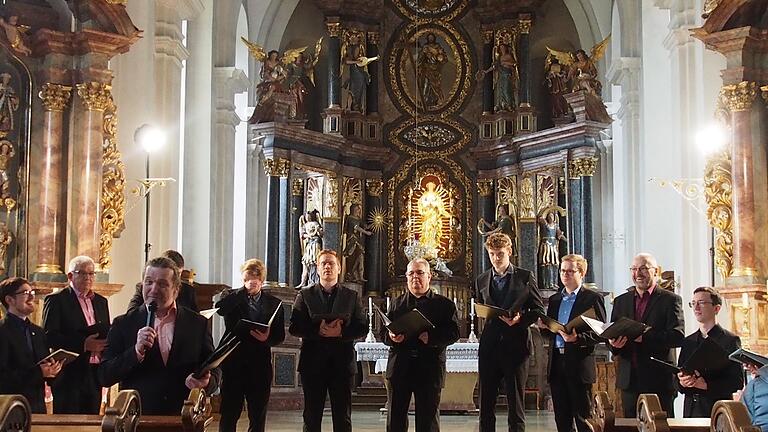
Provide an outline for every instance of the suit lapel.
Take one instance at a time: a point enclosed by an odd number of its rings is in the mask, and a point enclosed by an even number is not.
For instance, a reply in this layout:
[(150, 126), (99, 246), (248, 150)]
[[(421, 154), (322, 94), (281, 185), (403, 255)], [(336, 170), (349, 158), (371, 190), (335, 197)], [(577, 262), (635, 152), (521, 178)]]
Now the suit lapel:
[(568, 320), (569, 322), (577, 316), (583, 313), (588, 309), (586, 304), (587, 300), (588, 293), (582, 285), (577, 295), (570, 313)]
[(510, 275), (508, 280), (504, 298), (503, 303), (499, 306), (506, 308), (512, 307), (513, 304), (519, 299), (527, 295), (527, 284), (524, 285), (518, 281), (517, 275), (517, 271), (515, 268)]
[[(177, 307), (177, 314), (174, 326), (173, 338), (170, 350), (168, 356), (166, 367), (172, 365), (174, 361), (178, 354), (179, 339), (185, 333), (179, 330), (183, 325), (186, 331), (190, 330), (192, 329), (187, 328), (187, 318), (188, 316), (185, 312), (182, 307)], [(159, 349), (159, 343), (155, 345), (157, 345)]]
[(486, 304), (495, 305), (490, 295), (490, 281), (492, 270), (489, 270), (481, 275), (478, 281), (478, 288), (481, 293), (481, 298)]
[(349, 300), (350, 302), (351, 293), (346, 291), (341, 285), (337, 285), (336, 291), (337, 290), (334, 302), (332, 307), (331, 312), (337, 314), (345, 314), (352, 310), (348, 306)]
[(304, 298), (304, 301), (307, 306), (310, 318), (314, 315), (318, 313), (323, 310), (319, 295), (315, 288), (319, 285), (315, 285), (315, 287), (310, 288), (303, 292), (307, 294)]
[(548, 315), (549, 317), (558, 320), (559, 310), (562, 300), (562, 296), (560, 292), (557, 292), (550, 300), (548, 310), (552, 313)]

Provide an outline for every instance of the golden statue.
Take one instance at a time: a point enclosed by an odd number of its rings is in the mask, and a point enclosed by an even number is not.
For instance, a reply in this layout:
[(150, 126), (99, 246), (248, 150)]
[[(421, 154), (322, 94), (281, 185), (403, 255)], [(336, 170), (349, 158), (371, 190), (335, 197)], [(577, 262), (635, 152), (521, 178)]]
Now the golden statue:
[(439, 249), (441, 241), (443, 228), (443, 218), (451, 218), (451, 214), (446, 211), (441, 194), (443, 188), (430, 181), (426, 183), (426, 189), (418, 201), (417, 209), (421, 217), (421, 231), (420, 240), (421, 244), (429, 248)]

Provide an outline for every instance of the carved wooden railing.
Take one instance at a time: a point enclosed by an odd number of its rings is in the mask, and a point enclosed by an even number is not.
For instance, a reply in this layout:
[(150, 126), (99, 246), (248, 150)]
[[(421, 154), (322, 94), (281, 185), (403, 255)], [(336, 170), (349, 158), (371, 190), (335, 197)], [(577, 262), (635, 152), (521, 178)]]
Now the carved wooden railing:
[(121, 390), (118, 394), (112, 406), (106, 408), (104, 417), (102, 421), (101, 428), (102, 432), (133, 432), (137, 430), (141, 414), (141, 401), (139, 393), (134, 390)]
[(637, 405), (638, 432), (669, 432), (670, 430), (667, 421), (667, 413), (661, 407), (659, 397), (655, 394), (641, 394), (638, 398)]
[(192, 389), (182, 408), (181, 416), (183, 431), (188, 432), (203, 432), (212, 421), (212, 409), (210, 401), (210, 397), (207, 396), (205, 391), (201, 389)]
[(31, 429), (31, 410), (28, 401), (22, 395), (0, 395), (0, 432), (29, 432)]
[(751, 420), (745, 405), (740, 402), (734, 401), (717, 401), (713, 408), (711, 416), (711, 432), (760, 432), (760, 428), (752, 425)]

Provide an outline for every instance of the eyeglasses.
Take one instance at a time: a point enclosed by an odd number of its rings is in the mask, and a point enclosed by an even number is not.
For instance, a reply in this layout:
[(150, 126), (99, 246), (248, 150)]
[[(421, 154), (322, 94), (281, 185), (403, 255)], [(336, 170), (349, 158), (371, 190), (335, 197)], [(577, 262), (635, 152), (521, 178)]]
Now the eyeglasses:
[(566, 269), (568, 270), (562, 269), (560, 270), (560, 274), (572, 275), (578, 273), (580, 272), (578, 270), (574, 270)]
[(630, 267), (629, 270), (633, 273), (647, 273), (652, 269), (656, 267), (648, 267), (644, 266), (642, 267)]
[(417, 277), (421, 277), (428, 273), (426, 271), (420, 270), (416, 270), (414, 271), (410, 271), (406, 273), (406, 276), (410, 278)]
[(35, 290), (26, 290), (24, 291), (18, 292), (13, 294), (14, 296), (23, 295), (29, 298), (34, 298), (35, 294)]
[(95, 277), (96, 273), (94, 272), (88, 272), (80, 270), (75, 270), (71, 272), (73, 273), (84, 277)]
[(695, 301), (695, 300), (688, 303), (691, 308), (696, 308), (697, 306), (701, 306), (707, 304), (713, 305), (714, 303), (710, 301)]

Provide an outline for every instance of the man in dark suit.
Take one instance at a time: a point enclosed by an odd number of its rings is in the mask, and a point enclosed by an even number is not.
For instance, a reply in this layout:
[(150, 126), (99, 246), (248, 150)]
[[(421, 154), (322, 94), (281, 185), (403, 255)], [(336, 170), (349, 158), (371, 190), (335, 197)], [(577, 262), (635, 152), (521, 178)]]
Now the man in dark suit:
[[(596, 367), (594, 355), (594, 346), (600, 341), (592, 331), (578, 332), (574, 330), (570, 334), (559, 330), (558, 334), (545, 333), (551, 335), (548, 375), (558, 432), (570, 432), (574, 430), (574, 422), (579, 432), (587, 432), (593, 430), (586, 421), (591, 415), (591, 387), (596, 379)], [(565, 324), (590, 310), (594, 310), (594, 318), (605, 322), (606, 312), (603, 297), (598, 293), (583, 286), (582, 281), (589, 265), (582, 255), (572, 254), (561, 258), (560, 277), (564, 289), (548, 298), (547, 316)], [(540, 327), (545, 328), (540, 322)]]
[[(244, 286), (238, 289), (223, 291), (221, 299), (215, 305), (218, 309), (218, 313), (224, 317), (226, 332), (221, 341), (237, 338), (242, 342), (221, 366), (223, 377), (221, 389), (221, 418), (218, 431), (225, 432), (235, 432), (243, 407), (243, 400), (247, 400), (249, 424), (248, 432), (263, 432), (265, 428), (267, 409), (271, 389), (272, 373), (271, 348), (283, 342), (285, 338), (284, 317), (280, 300), (262, 290), (262, 284), (266, 277), (266, 271), (263, 261), (251, 258), (240, 267)], [(268, 330), (264, 332), (253, 330), (238, 324), (242, 319), (260, 323), (267, 323), (276, 312), (275, 317)]]
[(650, 357), (674, 363), (674, 348), (681, 346), (684, 338), (684, 321), (681, 298), (674, 293), (658, 286), (659, 267), (655, 258), (648, 253), (641, 253), (634, 257), (630, 268), (635, 285), (626, 292), (615, 298), (611, 318), (611, 323), (622, 317), (645, 323), (652, 328), (632, 341), (623, 336), (609, 341), (613, 353), (618, 362), (617, 377), (617, 387), (622, 390), (622, 401), (624, 416), (630, 418), (636, 417), (636, 403), (638, 395), (642, 393), (654, 393), (658, 395), (662, 407), (667, 413), (668, 417), (674, 417), (674, 400), (676, 393), (674, 375), (655, 362), (651, 361)]
[(160, 256), (149, 261), (145, 267), (143, 280), (144, 298), (147, 305), (153, 302), (157, 305), (156, 315), (152, 321), (146, 306), (116, 318), (109, 333), (107, 346), (102, 364), (99, 369), (99, 377), (103, 385), (110, 386), (119, 383), (120, 389), (134, 389), (139, 392), (142, 403), (142, 413), (149, 415), (179, 415), (190, 389), (203, 388), (209, 395), (218, 388), (220, 370), (214, 369), (198, 379), (193, 376), (194, 371), (209, 357), (213, 350), (213, 344), (207, 321), (204, 317), (182, 306), (177, 306), (175, 301), (180, 287), (180, 271), (172, 260)]
[(430, 289), (431, 273), (429, 263), (423, 259), (415, 259), (408, 264), (406, 274), (408, 292), (394, 299), (388, 312), (389, 319), (395, 321), (403, 315), (415, 309), (419, 310), (435, 327), (409, 338), (404, 334), (396, 334), (389, 332), (382, 326), (383, 342), (390, 346), (386, 375), (389, 385), (389, 405), (386, 430), (390, 432), (406, 432), (408, 428), (408, 410), (412, 393), (415, 401), (416, 432), (439, 432), (439, 407), (441, 391), (444, 386), (446, 370), (446, 347), (459, 339), (458, 321), (455, 304), (447, 298), (435, 293)]
[(0, 301), (7, 311), (7, 316), (0, 324), (0, 394), (21, 394), (28, 400), (32, 413), (45, 414), (44, 382), (53, 378), (61, 371), (62, 363), (50, 360), (37, 364), (48, 355), (48, 347), (43, 329), (30, 322), (29, 317), (35, 310), (35, 292), (24, 278), (14, 277), (0, 281)]
[[(351, 432), (351, 392), (357, 368), (353, 344), (355, 340), (364, 336), (367, 331), (367, 325), (357, 292), (338, 284), (341, 267), (338, 253), (332, 250), (323, 250), (318, 254), (317, 263), (320, 279), (319, 283), (311, 287), (302, 289), (295, 299), (290, 320), (289, 333), (302, 339), (298, 370), (300, 373), (304, 397), (304, 432), (320, 432), (323, 412), (327, 395), (330, 396), (334, 432)], [(318, 316), (329, 314), (339, 317), (329, 321)]]
[(106, 343), (106, 333), (110, 320), (107, 299), (93, 291), (95, 279), (95, 265), (92, 259), (86, 256), (77, 256), (70, 261), (67, 275), (69, 286), (56, 293), (45, 296), (43, 323), (49, 345), (52, 350), (63, 349), (80, 354), (78, 358), (66, 366), (52, 385), (53, 399), (53, 413), (58, 414), (99, 414), (102, 398), (102, 388), (98, 381), (97, 371)]
[[(178, 306), (184, 306), (196, 312), (200, 312), (196, 301), (196, 296), (194, 286), (182, 280), (178, 296), (176, 301)], [(143, 285), (140, 281), (136, 286), (134, 295), (131, 300), (128, 307), (127, 312), (130, 312), (144, 305), (143, 290)], [(171, 259), (179, 269), (183, 271), (185, 263), (183, 256), (178, 251), (168, 249), (161, 256)]]
[[(741, 365), (732, 361), (731, 364), (723, 369), (714, 371), (693, 371), (693, 374), (678, 373), (678, 379), (680, 386), (680, 392), (685, 395), (683, 417), (710, 417), (714, 403), (720, 400), (732, 400), (732, 394), (743, 387), (743, 373)], [(741, 347), (740, 338), (731, 332), (722, 328), (717, 322), (717, 316), (722, 306), (722, 299), (717, 291), (709, 287), (699, 287), (694, 290), (692, 301), (689, 303), (699, 324), (699, 330), (686, 337), (682, 345), (678, 360), (678, 364), (682, 365), (687, 361), (705, 339), (710, 339), (722, 347), (725, 352), (730, 353)]]
[(495, 432), (495, 408), (499, 387), (503, 378), (505, 384), (508, 407), (508, 431), (519, 432), (525, 431), (524, 393), (528, 370), (528, 358), (533, 349), (529, 328), (525, 323), (521, 323), (522, 313), (529, 311), (543, 311), (543, 303), (534, 277), (530, 271), (513, 266), (510, 261), (512, 254), (512, 242), (508, 235), (498, 232), (487, 237), (485, 246), (493, 267), (480, 275), (476, 280), (475, 298), (478, 303), (490, 305), (506, 309), (514, 308), (521, 311), (511, 318), (501, 317), (485, 322), (480, 341), (478, 357), (480, 404), (480, 432)]

